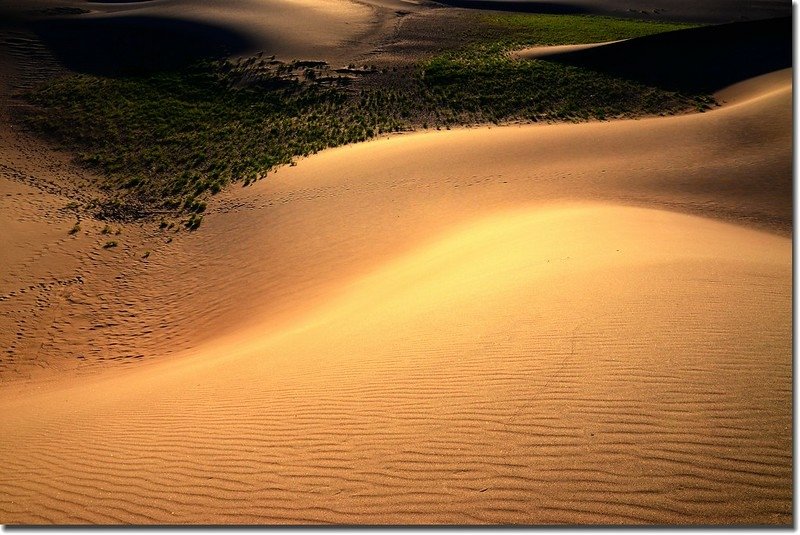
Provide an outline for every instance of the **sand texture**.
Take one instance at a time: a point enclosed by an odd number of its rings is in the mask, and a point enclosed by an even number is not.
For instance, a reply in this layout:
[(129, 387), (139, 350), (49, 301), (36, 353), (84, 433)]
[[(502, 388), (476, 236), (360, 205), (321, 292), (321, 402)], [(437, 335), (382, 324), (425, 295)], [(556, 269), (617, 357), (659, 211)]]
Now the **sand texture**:
[[(406, 134), (328, 150), (277, 170), (247, 189), (236, 185), (212, 198), (200, 232), (164, 233), (143, 222), (113, 224), (121, 245), (103, 250), (102, 221), (79, 217), (68, 203), (90, 197), (91, 176), (10, 125), (6, 97), (24, 62), (0, 58), (0, 96), (0, 348), (0, 524), (522, 523), (527, 524), (792, 524), (792, 71), (784, 68), (717, 89), (719, 107), (704, 113), (587, 123), (464, 128)], [(297, 33), (282, 39), (292, 55), (319, 45), (340, 60), (344, 44), (383, 22), (338, 26), (328, 20), (374, 20), (372, 3), (328, 10), (330, 0), (307, 0), (314, 6), (304, 23), (326, 27), (319, 42)], [(253, 25), (270, 24), (307, 4), (276, 1), (276, 19), (252, 20), (247, 11), (261, 1), (249, 0), (217, 19), (215, 2), (198, 2), (197, 19), (236, 26), (238, 36)], [(133, 4), (87, 3), (87, 19), (166, 16), (188, 2), (155, 0)], [(624, 42), (571, 51), (600, 61)]]
[[(791, 518), (791, 241), (782, 235), (791, 227), (789, 71), (730, 90), (737, 102), (707, 114), (606, 123), (478, 129), (408, 135), (325, 152), (279, 172), (251, 189), (224, 194), (203, 232), (180, 239), (180, 253), (152, 259), (143, 275), (155, 286), (140, 309), (166, 316), (151, 334), (123, 320), (103, 335), (121, 340), (117, 332), (157, 344), (180, 334), (203, 343), (165, 360), (73, 381), (49, 381), (39, 388), (10, 383), (1, 399), (2, 522), (126, 522), (259, 523), (264, 522), (787, 523)], [(46, 243), (49, 225), (16, 233), (4, 248), (30, 250), (31, 235)], [(119, 292), (145, 286), (129, 271)]]

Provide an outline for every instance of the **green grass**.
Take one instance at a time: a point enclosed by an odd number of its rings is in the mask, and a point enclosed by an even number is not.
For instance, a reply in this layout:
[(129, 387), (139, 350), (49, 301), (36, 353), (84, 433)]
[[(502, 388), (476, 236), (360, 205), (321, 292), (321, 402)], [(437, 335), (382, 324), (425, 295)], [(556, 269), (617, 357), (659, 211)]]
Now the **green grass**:
[[(74, 149), (81, 163), (101, 171), (108, 179), (107, 188), (119, 194), (107, 212), (115, 215), (135, 200), (138, 214), (148, 213), (141, 206), (187, 212), (191, 216), (183, 225), (191, 231), (199, 227), (206, 204), (201, 198), (217, 192), (233, 181), (251, 182), (269, 170), (328, 147), (363, 141), (380, 134), (417, 128), (518, 121), (570, 121), (666, 113), (697, 107), (709, 97), (702, 95), (681, 95), (577, 68), (541, 61), (513, 60), (506, 51), (525, 45), (601, 41), (651, 34), (686, 26), (594, 17), (504, 14), (480, 16), (476, 19), (482, 32), (463, 47), (442, 53), (403, 72), (401, 81), (375, 72), (349, 84), (343, 79), (323, 84), (324, 75), (303, 64), (281, 66), (276, 70), (265, 69), (263, 59), (237, 63), (206, 63), (182, 71), (118, 78), (78, 75), (62, 78), (25, 95), (34, 108), (25, 119), (33, 128)], [(286, 77), (293, 72), (307, 73), (296, 78)]]
[(430, 96), (437, 101), (436, 107), (449, 123), (478, 122), (505, 122), (511, 120), (542, 121), (570, 121), (673, 112), (691, 106), (695, 99), (582, 69), (543, 61), (511, 60), (502, 53), (479, 49), (457, 54), (445, 54), (431, 60), (424, 65), (424, 81)]
[(634, 20), (585, 15), (536, 15), (511, 13), (505, 14), (492, 14), (482, 14), (483, 20), (496, 36), (496, 40), (508, 44), (535, 45), (558, 45), (602, 42), (633, 38), (697, 26), (692, 24)]

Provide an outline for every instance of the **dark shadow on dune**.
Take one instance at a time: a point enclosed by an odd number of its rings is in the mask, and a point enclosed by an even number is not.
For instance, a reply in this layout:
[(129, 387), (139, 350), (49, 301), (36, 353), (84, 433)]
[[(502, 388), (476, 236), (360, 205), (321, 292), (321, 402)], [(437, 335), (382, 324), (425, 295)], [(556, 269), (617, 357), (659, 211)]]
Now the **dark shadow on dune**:
[(487, 10), (545, 14), (580, 14), (587, 13), (590, 11), (582, 6), (561, 4), (550, 2), (533, 2), (526, 0), (437, 0), (438, 3), (453, 7)]
[(583, 67), (665, 89), (694, 93), (711, 92), (751, 77), (792, 66), (792, 22), (790, 17), (703, 27), (654, 35), (590, 49), (550, 56), (545, 60)]
[(244, 51), (252, 47), (251, 42), (242, 35), (227, 29), (199, 22), (148, 16), (118, 17), (56, 19), (31, 22), (32, 28), (60, 62), (70, 69), (80, 72), (107, 75), (134, 74), (180, 68), (203, 59), (221, 58)]
[(791, 12), (790, 2), (783, 0), (760, 0), (756, 2), (749, 0), (541, 0), (436, 0), (437, 3), (455, 7), (465, 8), (545, 14), (588, 14), (648, 20), (677, 21), (705, 23), (721, 23), (789, 16)]

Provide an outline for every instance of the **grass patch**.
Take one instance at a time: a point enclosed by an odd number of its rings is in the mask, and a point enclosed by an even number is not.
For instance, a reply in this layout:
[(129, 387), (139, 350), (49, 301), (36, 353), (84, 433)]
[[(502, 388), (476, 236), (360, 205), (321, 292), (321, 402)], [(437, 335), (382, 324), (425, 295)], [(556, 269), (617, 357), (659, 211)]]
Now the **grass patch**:
[(574, 67), (545, 62), (511, 59), (506, 52), (512, 48), (538, 44), (564, 44), (636, 37), (687, 26), (596, 17), (504, 14), (480, 14), (475, 21), (480, 30), (465, 46), (446, 51), (402, 71), (389, 74), (362, 66), (334, 71), (321, 62), (280, 63), (271, 58), (254, 58), (236, 63), (205, 63), (179, 71), (113, 78), (77, 74), (60, 79), (25, 95), (33, 107), (26, 117), (27, 124), (75, 150), (80, 161), (108, 176), (108, 188), (121, 194), (107, 212), (114, 215), (135, 199), (140, 214), (142, 205), (191, 214), (184, 226), (192, 231), (199, 227), (206, 205), (202, 198), (239, 179), (249, 184), (269, 170), (329, 147), (363, 141), (383, 133), (432, 127), (519, 121), (571, 121), (674, 112), (697, 107), (707, 96), (678, 94)]
[(487, 13), (481, 15), (495, 41), (509, 45), (561, 45), (612, 41), (639, 37), (698, 26), (693, 24), (635, 20), (586, 15), (539, 15), (508, 13)]
[(477, 47), (471, 50), (441, 55), (427, 62), (423, 67), (424, 81), (430, 96), (438, 103), (433, 107), (438, 121), (449, 125), (473, 122), (489, 122), (498, 123), (516, 120), (533, 121), (572, 121), (675, 112), (695, 105), (694, 98), (611, 77), (579, 68), (542, 61), (512, 60), (501, 51)]

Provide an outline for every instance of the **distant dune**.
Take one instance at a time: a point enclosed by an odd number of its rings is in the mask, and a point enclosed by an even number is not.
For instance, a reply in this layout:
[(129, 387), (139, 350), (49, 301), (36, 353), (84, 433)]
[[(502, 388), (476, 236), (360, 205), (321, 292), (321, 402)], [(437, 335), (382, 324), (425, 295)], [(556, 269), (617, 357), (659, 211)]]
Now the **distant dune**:
[(691, 0), (553, 0), (546, 1), (530, 0), (438, 0), (444, 4), (459, 7), (537, 13), (566, 14), (590, 14), (622, 17), (645, 18), (654, 20), (687, 21), (710, 23), (717, 23), (791, 16), (791, 3), (779, 0), (768, 0), (757, 2), (742, 0), (713, 0), (700, 2)]
[(122, 17), (100, 18), (59, 19), (40, 21), (34, 27), (37, 34), (63, 65), (74, 71), (103, 74), (113, 74), (148, 71), (186, 66), (203, 59), (222, 58), (252, 50), (255, 45), (244, 34), (201, 22), (139, 15)]
[[(395, 12), (401, 5), (406, 13), (419, 8), (415, 4), (397, 0), (377, 0), (358, 3), (334, 0), (247, 0), (235, 2), (195, 2), (188, 0), (154, 0), (143, 2), (104, 2), (32, 0), (24, 3), (0, 7), (0, 14), (9, 19), (20, 19), (34, 30), (56, 56), (69, 68), (83, 72), (111, 74), (133, 70), (174, 67), (200, 59), (266, 51), (284, 60), (303, 59), (323, 60), (343, 64), (374, 48), (379, 37), (389, 29), (398, 16)], [(59, 16), (57, 9), (85, 10), (83, 14), (70, 13)]]
[[(332, 0), (247, 0), (235, 2), (195, 2), (188, 0), (109, 1), (89, 2), (82, 0), (29, 0), (0, 7), (1, 16), (8, 20), (33, 18), (31, 27), (63, 64), (75, 71), (108, 74), (156, 68), (168, 68), (193, 62), (200, 58), (217, 57), (264, 51), (286, 60), (301, 59), (322, 60), (337, 64), (345, 64), (373, 50), (402, 15), (419, 11), (436, 3), (405, 0), (370, 0), (359, 2)], [(674, 0), (627, 2), (619, 0), (564, 0), (556, 2), (537, 2), (497, 0), (445, 0), (445, 4), (468, 7), (549, 13), (573, 13), (602, 14), (660, 20), (685, 20), (707, 22), (723, 22), (790, 16), (790, 4), (777, 0), (757, 3), (732, 0), (701, 2)], [(692, 60), (698, 49), (691, 48), (674, 56)], [(657, 53), (649, 60), (674, 62), (671, 56)], [(588, 61), (605, 63), (600, 56), (583, 56)], [(715, 71), (728, 72), (728, 62), (716, 67)], [(741, 61), (741, 66), (755, 65), (756, 61)], [(655, 52), (649, 49), (642, 54), (650, 55)], [(264, 9), (269, 11), (269, 17), (263, 16)], [(619, 53), (630, 53), (623, 47)], [(711, 40), (702, 45), (714, 45)]]
[(602, 46), (606, 46), (621, 41), (608, 41), (610, 42), (587, 43), (583, 44), (569, 45), (539, 46), (530, 47), (518, 50), (512, 51), (511, 56), (522, 59), (541, 59), (545, 58), (552, 59), (557, 59), (563, 55), (570, 53), (589, 49)]
[(585, 67), (612, 75), (635, 80), (645, 84), (679, 91), (712, 92), (742, 80), (792, 66), (791, 17), (781, 18), (705, 27), (664, 33), (620, 42), (606, 46), (567, 51), (561, 54), (550, 56), (549, 60)]

